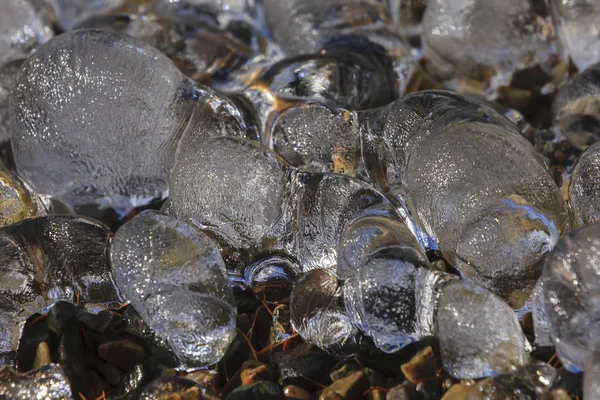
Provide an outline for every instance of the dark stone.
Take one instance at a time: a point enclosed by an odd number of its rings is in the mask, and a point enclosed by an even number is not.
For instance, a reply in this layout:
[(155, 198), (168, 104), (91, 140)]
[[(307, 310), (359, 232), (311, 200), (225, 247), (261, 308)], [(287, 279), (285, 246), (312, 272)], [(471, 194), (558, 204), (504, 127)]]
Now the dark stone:
[(583, 397), (583, 373), (572, 373), (561, 367), (558, 371), (558, 377), (552, 389), (562, 389), (566, 390), (569, 395), (573, 398), (578, 397), (582, 399)]
[(434, 381), (422, 382), (417, 384), (417, 392), (421, 394), (421, 398), (424, 400), (436, 400), (441, 398), (442, 394), (442, 388), (441, 381), (433, 380)]
[(97, 350), (98, 357), (106, 361), (123, 370), (128, 370), (137, 364), (148, 358), (148, 356), (143, 348), (135, 342), (125, 339), (100, 344)]
[(338, 380), (324, 389), (319, 398), (319, 400), (323, 400), (331, 398), (333, 394), (339, 395), (342, 399), (349, 400), (358, 400), (362, 399), (362, 395), (370, 386), (368, 376), (362, 371), (358, 371), (344, 378)]
[(421, 399), (420, 395), (417, 391), (415, 385), (409, 381), (407, 381), (402, 384), (391, 388), (387, 393), (386, 400), (406, 400)]
[(240, 332), (238, 331), (227, 351), (225, 355), (217, 365), (217, 370), (221, 380), (220, 384), (224, 386), (227, 384), (227, 380), (233, 376), (242, 366), (242, 365), (249, 357), (251, 350), (247, 342)]
[[(27, 323), (24, 327), (21, 338), (19, 341), (18, 356), (18, 364), (21, 370), (28, 371), (32, 369), (37, 349), (40, 343), (49, 341), (49, 331), (47, 321), (47, 317), (34, 323)], [(38, 318), (34, 316), (33, 319)]]
[(100, 312), (97, 314), (90, 313), (83, 309), (76, 309), (75, 315), (78, 321), (79, 321), (85, 326), (98, 332), (102, 332), (106, 330), (110, 324), (113, 318), (113, 314), (110, 312), (105, 310)]
[(111, 398), (115, 399), (134, 398), (139, 398), (137, 395), (143, 386), (143, 384), (147, 381), (146, 376), (146, 370), (143, 365), (139, 364), (133, 367), (125, 376), (124, 378), (115, 390), (111, 394)]
[(338, 381), (336, 380), (342, 379), (349, 376), (354, 373), (364, 369), (354, 361), (350, 360), (343, 363), (339, 368), (334, 371), (330, 373), (330, 377), (333, 382)]
[(279, 382), (281, 386), (294, 385), (312, 392), (319, 386), (313, 382), (326, 385), (332, 382), (329, 375), (337, 362), (335, 358), (315, 346), (307, 344), (301, 344), (291, 351), (276, 353), (271, 358), (271, 362), (279, 377)]
[(91, 392), (95, 394), (95, 398), (101, 395), (102, 392), (106, 392), (109, 388), (108, 384), (104, 381), (96, 371), (88, 371), (87, 376)]
[(116, 367), (109, 363), (99, 362), (97, 368), (97, 370), (104, 379), (111, 385), (115, 386), (119, 384), (126, 374), (120, 370)]
[(63, 370), (67, 376), (71, 385), (73, 394), (76, 396), (80, 393), (87, 398), (94, 398), (94, 394), (91, 389), (89, 384), (84, 358), (84, 348), (79, 327), (72, 325), (65, 328), (59, 346), (59, 362)]
[(60, 301), (53, 305), (49, 311), (47, 315), (47, 322), (49, 329), (59, 336), (63, 334), (65, 327), (72, 325), (76, 315), (76, 307), (72, 304), (64, 301)]
[(281, 387), (277, 383), (268, 381), (258, 381), (256, 383), (238, 388), (225, 397), (226, 400), (285, 400)]

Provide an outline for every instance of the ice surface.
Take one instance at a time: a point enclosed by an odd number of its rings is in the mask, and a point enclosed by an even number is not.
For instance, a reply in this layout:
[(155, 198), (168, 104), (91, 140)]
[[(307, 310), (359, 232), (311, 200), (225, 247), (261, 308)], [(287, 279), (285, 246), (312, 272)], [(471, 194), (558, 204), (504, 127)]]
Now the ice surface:
[(571, 144), (584, 149), (600, 139), (600, 86), (600, 64), (594, 64), (577, 74), (566, 83), (560, 87), (554, 100), (553, 107), (556, 125)]
[(584, 369), (586, 360), (591, 348), (595, 344), (600, 333), (600, 262), (600, 224), (595, 223), (584, 227), (561, 240), (549, 256), (546, 262), (544, 273), (547, 277), (544, 282), (542, 300), (550, 328), (552, 338), (563, 365), (572, 372), (577, 372)]
[(10, 138), (9, 113), (9, 100), (10, 92), (15, 84), (22, 64), (24, 60), (16, 60), (0, 66), (0, 142), (7, 142)]
[(524, 364), (529, 346), (514, 312), (504, 301), (487, 290), (465, 282), (452, 282), (442, 289), (438, 314), (438, 333), (444, 367), (453, 377), (461, 379), (474, 379), (511, 371), (513, 368)]
[(596, 143), (588, 148), (580, 157), (573, 171), (569, 188), (569, 198), (572, 208), (575, 226), (580, 227), (600, 221), (600, 183), (597, 178), (600, 171), (600, 143)]
[(11, 98), (12, 145), (19, 174), (39, 193), (52, 195), (77, 208), (85, 205), (96, 204), (105, 207), (111, 206), (125, 213), (133, 206), (145, 204), (154, 198), (164, 197), (167, 191), (166, 180), (167, 170), (172, 163), (177, 139), (186, 127), (192, 111), (192, 95), (189, 83), (170, 60), (157, 50), (133, 39), (107, 31), (81, 30), (60, 35), (43, 46), (24, 64)]
[(600, 62), (600, 43), (598, 39), (600, 36), (600, 4), (595, 0), (550, 0), (550, 4), (555, 25), (557, 25), (559, 38), (562, 44), (578, 69), (582, 70), (595, 63)]
[(47, 399), (72, 399), (71, 387), (67, 377), (59, 364), (49, 364), (43, 366), (39, 369), (24, 373), (19, 373), (9, 367), (0, 368), (0, 398), (13, 399), (29, 399), (40, 398), (43, 396)]
[(218, 15), (223, 13), (230, 14), (234, 17), (242, 17), (246, 14), (252, 14), (256, 8), (255, 0), (156, 0), (155, 8), (158, 12), (179, 17), (188, 17), (195, 14), (202, 13), (206, 13)]
[(433, 0), (428, 2), (423, 19), (422, 38), (429, 71), (443, 79), (455, 78), (460, 79), (483, 81), (485, 87), (491, 84), (492, 89), (500, 85), (508, 85), (515, 71), (540, 65), (546, 72), (550, 72), (552, 65), (559, 56), (556, 44), (557, 40), (549, 17), (543, 7), (536, 7), (533, 3), (519, 0), (508, 0), (504, 1), (488, 0), (475, 1), (467, 0)]
[(590, 352), (586, 363), (584, 376), (583, 389), (584, 399), (595, 399), (600, 398), (600, 352), (597, 346)]
[(120, 292), (132, 305), (152, 330), (169, 344), (177, 357), (180, 369), (190, 369), (207, 366), (218, 362), (225, 353), (235, 334), (236, 309), (232, 290), (228, 282), (226, 269), (218, 247), (214, 241), (189, 224), (154, 211), (144, 211), (118, 230), (111, 245), (110, 256), (115, 279)]
[(305, 274), (297, 283), (292, 292), (290, 302), (291, 321), (294, 330), (300, 334), (303, 339), (333, 354), (344, 356), (353, 354), (357, 349), (356, 337), (358, 332), (351, 322), (344, 307), (343, 290), (341, 283), (334, 274), (329, 271), (321, 269), (315, 269)]
[(52, 38), (53, 32), (51, 28), (41, 17), (36, 11), (33, 5), (28, 0), (4, 0), (0, 6), (0, 67), (10, 61), (26, 58), (40, 45)]
[(126, 2), (123, 0), (87, 0), (83, 1), (79, 0), (49, 0), (53, 7), (59, 23), (64, 30), (70, 30), (79, 22), (94, 15), (105, 14), (117, 8)]
[(215, 236), (225, 251), (225, 258), (231, 274), (237, 279), (246, 275), (245, 268), (270, 256), (287, 255), (293, 263), (299, 264), (303, 272), (320, 268), (334, 269), (338, 263), (338, 248), (343, 232), (355, 221), (373, 214), (401, 222), (394, 206), (380, 193), (366, 183), (340, 175), (301, 172), (290, 166), (268, 149), (253, 141), (230, 137), (198, 139), (180, 147), (170, 181), (171, 194), (170, 207), (175, 216), (192, 221), (197, 226)]
[(0, 354), (16, 350), (22, 327), (27, 317), (36, 312), (42, 312), (59, 300), (75, 301), (77, 296), (82, 304), (101, 304), (105, 306), (118, 306), (120, 303), (111, 279), (107, 253), (110, 229), (95, 221), (84, 218), (61, 216), (47, 216), (23, 221), (0, 229), (0, 275), (4, 277), (0, 282), (0, 313), (2, 337), (0, 339)]
[(436, 243), (447, 261), (458, 267), (464, 276), (509, 299), (513, 297), (512, 305), (519, 308), (526, 297), (518, 294), (530, 292), (541, 271), (540, 260), (552, 247), (557, 238), (567, 227), (567, 214), (560, 191), (535, 150), (510, 121), (483, 102), (467, 99), (459, 95), (438, 91), (426, 91), (407, 96), (372, 115), (363, 134), (365, 159), (382, 160), (378, 163), (366, 162), (368, 172), (384, 190), (394, 193), (405, 191), (416, 211), (416, 220)]
[(535, 338), (535, 344), (539, 346), (554, 346), (551, 336), (551, 329), (549, 320), (545, 310), (544, 285), (550, 277), (546, 269), (542, 273), (535, 286), (531, 298), (531, 309), (533, 321)]

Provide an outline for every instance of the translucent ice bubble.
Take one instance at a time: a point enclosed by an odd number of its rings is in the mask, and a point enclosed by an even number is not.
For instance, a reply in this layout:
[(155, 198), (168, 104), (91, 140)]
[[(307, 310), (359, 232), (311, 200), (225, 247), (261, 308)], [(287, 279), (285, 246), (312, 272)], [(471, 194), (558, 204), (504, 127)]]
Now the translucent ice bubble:
[(438, 334), (444, 367), (453, 377), (461, 379), (473, 379), (510, 371), (514, 368), (523, 365), (530, 347), (522, 331), (518, 320), (513, 310), (502, 300), (487, 290), (465, 282), (453, 282), (442, 288), (438, 313)]
[(132, 305), (149, 327), (171, 347), (179, 362), (179, 368), (188, 370), (214, 364), (222, 358), (235, 334), (236, 307), (223, 260), (215, 242), (192, 226), (186, 223), (154, 211), (144, 211), (117, 230), (111, 246), (110, 255), (115, 281), (122, 296), (131, 301)]
[[(353, 323), (365, 334), (371, 336), (376, 346), (386, 352), (393, 352), (425, 336), (433, 334), (433, 317), (436, 293), (442, 282), (434, 274), (442, 274), (432, 270), (416, 239), (405, 224), (376, 217), (367, 217), (357, 221), (346, 231), (341, 245), (343, 258), (350, 265), (338, 273), (347, 277), (344, 287), (344, 296), (346, 308)], [(338, 269), (345, 264), (340, 262)]]
[(341, 283), (334, 274), (327, 270), (315, 269), (305, 274), (297, 283), (292, 292), (290, 302), (291, 321), (294, 330), (300, 334), (303, 339), (333, 354), (344, 356), (350, 355), (357, 350), (357, 343), (356, 338), (358, 331), (354, 327), (344, 308), (343, 289)]
[(192, 112), (194, 94), (189, 83), (170, 60), (157, 50), (133, 39), (109, 31), (80, 30), (61, 35), (50, 41), (25, 62), (11, 96), (11, 115), (12, 145), (18, 172), (38, 193), (52, 195), (77, 208), (94, 203), (102, 208), (112, 207), (125, 215), (132, 207), (146, 204), (153, 199), (165, 197), (167, 193), (166, 176), (173, 159), (177, 140), (187, 125)]
[(572, 208), (575, 226), (579, 227), (600, 221), (600, 184), (597, 178), (600, 168), (600, 143), (596, 143), (588, 148), (581, 156), (574, 168), (569, 187), (569, 199)]
[(91, 306), (97, 304), (107, 307), (121, 304), (111, 278), (107, 254), (110, 230), (105, 226), (90, 219), (66, 216), (49, 216), (30, 219), (0, 229), (0, 271), (3, 278), (0, 282), (0, 313), (2, 337), (0, 337), (0, 353), (16, 351), (22, 327), (27, 317), (37, 312), (43, 312), (59, 300), (74, 301), (78, 298), (81, 303)]
[(561, 240), (548, 257), (545, 265), (542, 300), (552, 339), (563, 365), (572, 372), (578, 372), (584, 369), (590, 348), (595, 344), (600, 333), (600, 262), (600, 225), (596, 223), (584, 227)]
[(384, 196), (366, 183), (341, 175), (301, 172), (290, 166), (268, 149), (255, 142), (239, 138), (223, 137), (192, 141), (180, 147), (171, 176), (170, 211), (179, 218), (187, 219), (216, 238), (224, 249), (225, 258), (231, 275), (237, 280), (249, 275), (244, 271), (260, 260), (268, 265), (267, 257), (287, 255), (293, 265), (298, 264), (303, 272), (313, 269), (334, 269), (338, 262), (338, 248), (343, 232), (356, 220), (372, 214), (402, 222), (395, 208)]
[(368, 174), (393, 195), (404, 192), (414, 207), (417, 222), (434, 241), (447, 261), (456, 266), (465, 277), (508, 299), (515, 308), (522, 306), (542, 269), (540, 261), (551, 249), (559, 235), (566, 230), (568, 219), (561, 193), (541, 158), (512, 122), (484, 102), (441, 91), (425, 91), (404, 97), (370, 116), (363, 134), (365, 159), (372, 158), (381, 162), (366, 162)]
[(550, 5), (554, 22), (558, 29), (558, 35), (560, 40), (566, 51), (578, 69), (582, 70), (595, 63), (600, 62), (600, 44), (597, 39), (600, 33), (600, 3), (594, 0), (550, 0)]
[[(498, 86), (508, 85), (514, 72), (528, 68), (539, 66), (545, 74), (552, 75), (551, 71), (560, 55), (556, 44), (557, 40), (550, 18), (541, 2), (524, 2), (520, 0), (497, 1), (493, 0), (472, 1), (468, 0), (433, 0), (428, 2), (423, 19), (422, 36), (428, 70), (439, 78), (446, 79), (455, 79), (465, 84), (477, 87), (491, 95)], [(471, 82), (479, 82), (475, 86)]]
[(600, 64), (594, 64), (577, 74), (566, 83), (560, 87), (553, 103), (553, 110), (555, 117), (555, 122), (561, 133), (576, 147), (583, 149), (600, 140), (600, 101), (598, 97), (600, 93)]
[(10, 61), (26, 58), (39, 46), (54, 36), (51, 28), (36, 11), (33, 5), (27, 0), (6, 0), (2, 2), (0, 10), (0, 67)]

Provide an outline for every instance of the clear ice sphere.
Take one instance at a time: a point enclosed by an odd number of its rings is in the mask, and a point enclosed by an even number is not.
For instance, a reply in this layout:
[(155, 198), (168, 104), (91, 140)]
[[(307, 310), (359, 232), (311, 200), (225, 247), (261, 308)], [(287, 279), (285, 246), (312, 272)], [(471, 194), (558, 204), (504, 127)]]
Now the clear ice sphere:
[(597, 178), (600, 171), (600, 142), (588, 147), (580, 157), (574, 169), (569, 186), (569, 199), (573, 213), (574, 226), (580, 227), (600, 221), (600, 183)]
[(555, 125), (571, 144), (581, 149), (585, 149), (600, 139), (600, 64), (594, 64), (574, 76), (566, 83), (559, 88), (553, 103), (553, 112), (555, 116)]
[[(369, 175), (377, 180), (378, 186), (393, 194), (400, 190), (405, 192), (415, 211), (416, 221), (434, 241), (446, 260), (457, 267), (470, 280), (477, 274), (479, 278), (477, 282), (508, 299), (514, 291), (523, 289), (521, 279), (529, 281), (527, 290), (531, 290), (542, 269), (540, 262), (558, 236), (566, 230), (568, 221), (566, 208), (560, 191), (539, 155), (512, 122), (484, 102), (443, 91), (424, 91), (409, 95), (374, 113), (367, 122), (364, 149), (366, 159), (380, 159), (379, 163), (365, 162)], [(511, 276), (503, 281), (484, 279), (493, 268), (495, 277)], [(510, 254), (510, 262), (501, 258), (497, 254)], [(478, 236), (475, 231), (487, 234)], [(496, 217), (504, 221), (498, 224)]]
[(155, 49), (133, 39), (109, 31), (81, 30), (60, 35), (47, 43), (25, 62), (10, 98), (12, 145), (18, 172), (39, 194), (48, 194), (63, 200), (76, 209), (85, 205), (95, 204), (103, 208), (111, 207), (125, 214), (133, 207), (146, 204), (153, 199), (165, 197), (167, 193), (167, 172), (173, 160), (177, 140), (189, 121), (193, 105), (190, 83), (167, 57)]
[(559, 39), (561, 43), (572, 60), (580, 71), (595, 63), (600, 62), (600, 43), (598, 40), (600, 33), (600, 4), (595, 0), (550, 0), (550, 5), (554, 22), (557, 27)]
[(425, 55), (429, 62), (428, 70), (442, 79), (459, 79), (483, 81), (485, 89), (489, 86), (493, 89), (502, 85), (509, 85), (513, 72), (539, 65), (545, 72), (549, 73), (556, 59), (560, 59), (557, 47), (557, 39), (550, 19), (545, 10), (535, 6), (532, 2), (517, 0), (498, 1), (494, 0), (432, 0), (427, 2), (422, 25), (422, 38)]
[(94, 15), (106, 14), (124, 4), (126, 0), (87, 0), (83, 1), (79, 0), (50, 0), (61, 28), (67, 31), (70, 30), (79, 22)]
[(106, 307), (117, 306), (121, 304), (112, 281), (107, 252), (110, 230), (102, 224), (86, 218), (66, 216), (47, 216), (27, 220), (0, 228), (0, 275), (4, 277), (0, 282), (0, 314), (3, 321), (0, 353), (16, 351), (22, 327), (29, 316), (37, 312), (43, 312), (59, 300), (75, 301), (77, 297), (82, 304)]
[(600, 224), (596, 223), (584, 227), (561, 240), (547, 258), (544, 273), (543, 294), (542, 298), (545, 314), (548, 320), (552, 339), (562, 363), (570, 372), (578, 372), (584, 369), (586, 360), (591, 348), (595, 345), (600, 332)]
[(222, 358), (236, 333), (236, 307), (223, 259), (216, 243), (193, 226), (169, 216), (150, 210), (141, 213), (118, 230), (111, 244), (110, 257), (115, 281), (122, 296), (128, 300), (150, 328), (171, 347), (179, 362), (178, 368), (188, 370), (213, 365)]
[(292, 291), (290, 301), (291, 322), (294, 329), (305, 340), (332, 354), (340, 356), (349, 356), (358, 350), (356, 339), (358, 332), (351, 322), (344, 306), (343, 289), (342, 284), (332, 272), (322, 269), (314, 269), (302, 276), (297, 283)]
[(514, 368), (523, 365), (530, 347), (522, 331), (513, 309), (501, 299), (485, 289), (466, 282), (451, 282), (442, 289), (437, 313), (441, 355), (444, 366), (451, 376), (461, 379), (476, 379), (500, 373), (509, 372)]
[(39, 46), (51, 39), (54, 34), (51, 27), (36, 11), (35, 7), (27, 0), (3, 0), (0, 6), (0, 67), (10, 61), (26, 58)]

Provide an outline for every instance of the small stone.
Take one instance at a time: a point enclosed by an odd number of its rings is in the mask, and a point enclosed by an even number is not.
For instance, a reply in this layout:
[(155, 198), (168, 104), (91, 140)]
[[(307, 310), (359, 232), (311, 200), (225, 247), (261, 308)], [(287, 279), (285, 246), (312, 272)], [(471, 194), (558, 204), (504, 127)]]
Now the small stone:
[(113, 317), (112, 313), (106, 310), (100, 312), (96, 314), (90, 313), (83, 309), (76, 309), (75, 318), (89, 328), (94, 330), (98, 332), (102, 332), (109, 326), (111, 322)]
[(41, 342), (38, 347), (33, 365), (34, 370), (38, 369), (43, 366), (51, 363), (50, 350), (46, 342)]
[(104, 343), (99, 346), (97, 351), (98, 357), (110, 363), (123, 370), (129, 370), (136, 364), (144, 360), (148, 357), (143, 348), (137, 344), (127, 339), (113, 341)]
[(401, 369), (406, 378), (411, 382), (416, 384), (423, 381), (433, 379), (436, 377), (436, 360), (432, 348), (429, 346), (420, 351), (414, 356), (411, 359), (408, 363), (401, 365)]
[(112, 394), (115, 398), (125, 398), (131, 393), (139, 389), (146, 380), (147, 378), (147, 372), (145, 367), (141, 364), (137, 364), (128, 372), (115, 390)]
[(165, 399), (192, 400), (203, 399), (203, 388), (194, 381), (180, 377), (159, 377), (143, 388), (142, 392), (139, 397), (141, 399)]
[(75, 319), (76, 311), (76, 307), (72, 304), (64, 301), (60, 301), (55, 304), (49, 311), (47, 315), (48, 325), (49, 329), (58, 335), (61, 336), (65, 327), (70, 324)]
[[(544, 393), (540, 396), (540, 400), (571, 400), (571, 397), (566, 390), (562, 389), (557, 389), (550, 392), (546, 392)], [(592, 398), (593, 400), (593, 397), (585, 397), (586, 399), (588, 398)]]
[(330, 377), (333, 382), (349, 376), (354, 373), (362, 370), (361, 366), (357, 364), (357, 363), (353, 361), (345, 362), (341, 367), (330, 373)]
[(271, 362), (279, 376), (279, 383), (281, 386), (292, 385), (298, 386), (311, 392), (317, 389), (317, 384), (313, 383), (324, 384), (329, 384), (329, 374), (337, 362), (337, 360), (314, 345), (306, 344), (301, 344), (293, 350), (289, 352), (282, 352), (274, 354), (271, 358)]
[(225, 400), (284, 400), (285, 398), (280, 387), (277, 383), (268, 381), (258, 381), (258, 382), (245, 386), (241, 386), (226, 396)]
[(311, 393), (297, 386), (291, 385), (287, 385), (289, 386), (284, 387), (283, 393), (286, 398), (292, 400), (310, 400), (311, 398)]
[(186, 378), (193, 380), (201, 385), (214, 391), (216, 391), (220, 387), (219, 380), (219, 373), (215, 370), (199, 370), (190, 373), (186, 375)]
[(442, 398), (442, 400), (466, 400), (468, 394), (471, 389), (470, 387), (459, 384), (454, 384), (446, 392)]
[(387, 393), (386, 400), (409, 400), (414, 399), (417, 395), (416, 387), (411, 381), (407, 381), (402, 384), (391, 388)]
[(125, 374), (113, 365), (109, 363), (102, 363), (101, 361), (97, 368), (98, 371), (106, 381), (110, 384), (115, 386), (119, 384), (123, 378)]
[(100, 376), (96, 371), (88, 371), (86, 375), (87, 375), (88, 380), (91, 391), (93, 393), (99, 394), (108, 390), (110, 388), (107, 384)]
[(251, 361), (247, 361), (242, 367), (241, 375), (241, 379), (242, 385), (249, 385), (263, 380), (268, 381), (273, 381), (273, 375), (270, 369), (265, 364)]
[(362, 399), (362, 393), (370, 387), (369, 381), (367, 375), (362, 371), (358, 371), (345, 378), (338, 380), (326, 388), (324, 390), (319, 397), (319, 400), (324, 400), (330, 398), (327, 396), (333, 393), (337, 393), (343, 399), (349, 400), (354, 399)]

